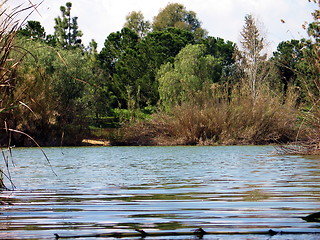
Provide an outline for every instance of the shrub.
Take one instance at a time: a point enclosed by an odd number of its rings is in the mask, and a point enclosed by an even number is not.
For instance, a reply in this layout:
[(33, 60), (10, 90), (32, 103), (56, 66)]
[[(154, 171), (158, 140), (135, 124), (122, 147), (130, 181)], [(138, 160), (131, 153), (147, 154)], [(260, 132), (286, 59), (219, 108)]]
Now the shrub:
[(271, 93), (267, 87), (252, 102), (252, 95), (244, 93), (243, 88), (235, 88), (229, 97), (224, 87), (220, 87), (212, 98), (200, 101), (194, 101), (186, 103), (173, 107), (169, 113), (161, 113), (155, 114), (151, 120), (147, 122), (141, 122), (127, 126), (123, 129), (121, 139), (122, 144), (147, 145), (190, 145), (239, 144), (265, 144), (279, 142), (286, 142), (294, 140), (297, 132), (296, 121), (297, 112), (295, 104), (296, 96), (292, 91), (288, 94), (285, 102), (281, 96)]

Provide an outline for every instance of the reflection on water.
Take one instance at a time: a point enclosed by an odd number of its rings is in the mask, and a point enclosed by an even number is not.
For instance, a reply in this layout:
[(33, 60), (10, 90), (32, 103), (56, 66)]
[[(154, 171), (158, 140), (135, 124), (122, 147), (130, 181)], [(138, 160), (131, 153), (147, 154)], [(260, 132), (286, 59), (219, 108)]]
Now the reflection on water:
[[(36, 149), (13, 149), (13, 159), (16, 166), (11, 171), (17, 190), (13, 192), (3, 192), (1, 199), (14, 204), (1, 206), (0, 221), (0, 239), (43, 238), (53, 239), (54, 233), (65, 235), (132, 231), (137, 228), (147, 231), (192, 231), (200, 226), (208, 231), (229, 231), (282, 230), (312, 232), (320, 232), (320, 223), (305, 222), (300, 217), (316, 211), (320, 211), (320, 159), (295, 156), (280, 156), (273, 154), (274, 149), (270, 147), (117, 147), (49, 148), (45, 150), (57, 175), (53, 174), (40, 151)], [(237, 239), (267, 239), (271, 237), (253, 235), (252, 238), (241, 236)], [(302, 235), (291, 239), (306, 239)], [(226, 236), (222, 239), (235, 239), (236, 237)], [(218, 239), (211, 236), (205, 236), (205, 239)], [(271, 239), (289, 239), (276, 236)]]

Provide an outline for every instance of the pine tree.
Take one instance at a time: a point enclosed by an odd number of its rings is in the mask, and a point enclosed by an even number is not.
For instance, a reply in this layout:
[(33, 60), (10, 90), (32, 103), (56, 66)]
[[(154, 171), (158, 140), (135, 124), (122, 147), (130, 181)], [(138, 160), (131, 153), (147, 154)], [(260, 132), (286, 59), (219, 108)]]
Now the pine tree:
[(62, 16), (62, 17), (58, 16), (55, 20), (55, 24), (54, 28), (55, 30), (54, 34), (56, 41), (57, 45), (64, 48), (69, 48), (82, 47), (81, 40), (82, 33), (79, 29), (77, 21), (79, 19), (76, 17), (71, 17), (71, 11), (72, 3), (67, 1), (66, 6), (61, 6), (60, 9)]
[(252, 15), (247, 15), (245, 18), (245, 24), (241, 33), (241, 49), (238, 53), (237, 57), (241, 68), (244, 73), (245, 82), (254, 100), (255, 100), (258, 94), (259, 88), (264, 80), (268, 74), (266, 70), (265, 63), (267, 58), (267, 54), (263, 53), (265, 46), (265, 40), (261, 35), (260, 31), (257, 26), (256, 22)]

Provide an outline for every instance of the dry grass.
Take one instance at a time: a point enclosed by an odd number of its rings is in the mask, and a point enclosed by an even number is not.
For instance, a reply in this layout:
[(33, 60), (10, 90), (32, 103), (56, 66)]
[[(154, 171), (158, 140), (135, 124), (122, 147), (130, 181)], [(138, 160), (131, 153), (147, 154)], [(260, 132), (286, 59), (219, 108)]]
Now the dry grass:
[(297, 111), (295, 107), (295, 94), (291, 94), (284, 103), (281, 97), (272, 94), (268, 91), (261, 91), (259, 95), (253, 103), (251, 96), (242, 93), (241, 89), (233, 92), (231, 97), (218, 95), (199, 104), (194, 102), (189, 102), (173, 108), (170, 113), (160, 113), (155, 115), (151, 121), (147, 122), (140, 122), (123, 128), (113, 144), (118, 143), (132, 145), (208, 145), (223, 144), (227, 145), (242, 144), (264, 144), (293, 141), (296, 137), (297, 131), (296, 123)]
[[(11, 76), (13, 71), (17, 65), (16, 61), (10, 58), (10, 54), (14, 47), (15, 32), (18, 28), (19, 24), (14, 18), (18, 11), (16, 10), (9, 13), (5, 7), (5, 2), (0, 3), (0, 129), (1, 143), (3, 140), (4, 136), (7, 136), (9, 132), (7, 122), (6, 120), (8, 113), (14, 106), (10, 97), (10, 93), (12, 86), (13, 82)], [(6, 149), (1, 148), (1, 150), (5, 165), (8, 170), (9, 159), (11, 152), (10, 147)], [(0, 183), (0, 188), (5, 188), (4, 181), (4, 175), (10, 180), (10, 171), (7, 175), (2, 168), (1, 170)], [(9, 140), (9, 146), (10, 144), (10, 137)]]
[[(16, 32), (24, 21), (18, 18), (20, 13), (36, 10), (36, 5), (32, 5), (30, 0), (30, 5), (26, 7), (18, 6), (15, 8), (10, 9), (5, 0), (0, 3), (0, 138), (1, 150), (5, 165), (5, 169), (0, 169), (0, 188), (5, 188), (4, 181), (5, 176), (12, 184), (12, 188), (14, 186), (10, 179), (9, 162), (11, 155), (11, 150), (10, 146), (11, 142), (11, 133), (16, 132), (27, 135), (30, 139), (34, 141), (32, 137), (26, 134), (10, 127), (11, 123), (15, 121), (12, 117), (13, 110), (22, 105), (27, 108), (29, 107), (13, 95), (13, 90), (15, 86), (15, 82), (14, 73), (17, 67), (20, 63), (27, 52), (16, 46), (15, 43)], [(12, 51), (20, 52), (19, 53), (16, 58), (12, 58)], [(7, 145), (6, 149), (2, 148), (2, 145)]]

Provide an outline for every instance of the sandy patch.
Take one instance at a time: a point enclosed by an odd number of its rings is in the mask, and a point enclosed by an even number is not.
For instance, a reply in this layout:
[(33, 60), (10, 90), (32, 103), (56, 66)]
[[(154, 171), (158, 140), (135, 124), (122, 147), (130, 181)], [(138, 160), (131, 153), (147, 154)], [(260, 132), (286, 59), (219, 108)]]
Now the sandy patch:
[(82, 142), (85, 145), (89, 145), (104, 146), (109, 146), (110, 144), (110, 142), (105, 140), (101, 140), (87, 139), (83, 139)]

